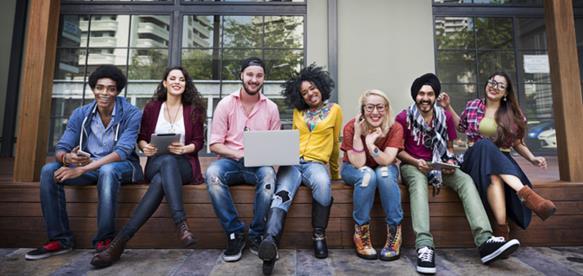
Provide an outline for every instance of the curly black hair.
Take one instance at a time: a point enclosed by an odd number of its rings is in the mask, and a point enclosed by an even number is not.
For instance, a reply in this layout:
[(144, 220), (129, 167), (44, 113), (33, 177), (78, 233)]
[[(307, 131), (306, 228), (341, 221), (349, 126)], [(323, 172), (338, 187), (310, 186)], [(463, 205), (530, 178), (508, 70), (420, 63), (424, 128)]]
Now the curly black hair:
[(182, 104), (187, 105), (193, 105), (193, 112), (196, 110), (200, 110), (202, 115), (201, 119), (204, 120), (206, 115), (206, 109), (201, 95), (194, 84), (192, 78), (189, 74), (183, 67), (179, 66), (174, 66), (166, 69), (162, 79), (157, 87), (153, 96), (151, 100), (157, 100), (163, 102), (167, 101), (167, 90), (164, 86), (164, 80), (166, 80), (170, 72), (174, 70), (180, 70), (184, 76), (186, 85), (185, 86), (185, 90), (181, 97)]
[(94, 89), (98, 80), (103, 78), (107, 78), (111, 79), (116, 82), (116, 86), (118, 95), (125, 87), (127, 83), (127, 78), (119, 68), (113, 65), (104, 65), (97, 67), (95, 71), (90, 74), (88, 81), (89, 85), (92, 90)]
[(329, 100), (331, 93), (335, 86), (334, 82), (327, 71), (313, 63), (312, 64), (304, 68), (298, 73), (294, 73), (282, 86), (284, 89), (281, 94), (285, 97), (285, 101), (288, 105), (301, 111), (307, 110), (309, 107), (305, 102), (300, 92), (302, 82), (307, 81), (315, 85), (322, 95), (322, 101)]

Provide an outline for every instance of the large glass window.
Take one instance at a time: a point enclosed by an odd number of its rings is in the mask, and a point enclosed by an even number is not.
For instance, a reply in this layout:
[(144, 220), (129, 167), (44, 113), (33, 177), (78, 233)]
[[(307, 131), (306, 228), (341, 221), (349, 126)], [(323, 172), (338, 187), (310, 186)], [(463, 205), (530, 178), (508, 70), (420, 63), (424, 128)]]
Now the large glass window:
[[(435, 16), (436, 70), (443, 83), (443, 90), (450, 93), (453, 105), (457, 112), (461, 112), (468, 100), (484, 96), (484, 86), (489, 75), (496, 71), (504, 71), (510, 76), (518, 96), (521, 107), (528, 120), (528, 127), (525, 141), (534, 154), (556, 155), (556, 141), (552, 108), (552, 99), (544, 19), (542, 15), (538, 17), (514, 15), (502, 10), (499, 16), (491, 16), (501, 9), (492, 7), (488, 16), (447, 16), (444, 8), (441, 6), (440, 14)], [(502, 4), (506, 3), (523, 4), (531, 4), (538, 1), (476, 1), (472, 4)], [(455, 144), (465, 147), (464, 136)], [(434, 1), (438, 3), (450, 3), (459, 1)]]
[[(61, 19), (53, 91), (51, 124), (49, 141), (50, 151), (63, 132), (68, 118), (74, 109), (92, 100), (93, 96), (86, 79), (97, 66), (105, 64), (115, 64), (128, 76), (128, 86), (120, 93), (140, 109), (151, 98), (165, 68), (170, 65), (180, 64), (186, 68), (192, 76), (207, 105), (209, 116), (220, 99), (239, 88), (239, 61), (251, 55), (264, 59), (266, 66), (266, 81), (263, 92), (278, 104), (284, 128), (290, 125), (292, 113), (280, 95), (281, 85), (291, 72), (299, 70), (304, 64), (305, 1), (246, 1), (261, 8), (260, 15), (249, 12), (246, 5), (223, 3), (204, 3), (215, 6), (199, 8), (198, 1), (175, 0), (171, 1), (153, 1), (139, 0), (112, 1), (107, 5), (85, 2), (104, 2), (99, 0), (87, 1), (63, 0), (64, 9)], [(281, 5), (288, 5), (284, 12), (280, 12)], [(176, 2), (175, 6), (163, 2)], [(237, 9), (241, 9), (240, 15), (236, 15)], [(258, 3), (254, 2), (280, 2), (276, 3)]]

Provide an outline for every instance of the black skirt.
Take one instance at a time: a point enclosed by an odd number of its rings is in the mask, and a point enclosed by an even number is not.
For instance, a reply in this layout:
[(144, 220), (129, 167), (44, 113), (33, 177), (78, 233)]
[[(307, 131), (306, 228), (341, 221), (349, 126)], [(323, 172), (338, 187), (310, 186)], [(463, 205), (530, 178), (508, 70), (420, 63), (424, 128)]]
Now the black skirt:
[[(532, 185), (520, 167), (508, 152), (503, 152), (491, 141), (487, 139), (482, 139), (476, 143), (465, 152), (464, 159), (461, 168), (464, 172), (471, 176), (475, 184), (486, 209), (490, 210), (487, 198), (487, 191), (490, 184), (490, 175), (499, 175), (504, 174), (513, 175), (519, 178), (523, 184), (532, 187)], [(504, 185), (506, 204), (507, 216), (523, 229), (526, 229), (530, 223), (532, 214), (531, 210), (523, 205), (516, 192), (509, 185)]]

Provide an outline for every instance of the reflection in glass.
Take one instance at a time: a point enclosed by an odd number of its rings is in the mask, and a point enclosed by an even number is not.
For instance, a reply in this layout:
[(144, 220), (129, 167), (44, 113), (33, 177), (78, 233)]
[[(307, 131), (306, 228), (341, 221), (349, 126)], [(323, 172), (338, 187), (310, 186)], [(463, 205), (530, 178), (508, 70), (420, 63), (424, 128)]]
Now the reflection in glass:
[(546, 37), (545, 26), (544, 18), (520, 18), (516, 21), (518, 22), (517, 29), (517, 33), (518, 43), (519, 49), (547, 49), (546, 41)]
[(85, 75), (85, 71), (86, 49), (77, 49), (65, 48), (57, 50), (57, 59), (55, 71), (54, 79), (79, 80), (83, 80)]
[(265, 24), (265, 41), (264, 46), (270, 48), (303, 48), (303, 17), (299, 16), (266, 16), (264, 20)]
[(481, 49), (510, 49), (513, 47), (512, 26), (512, 18), (490, 18), (478, 17), (476, 19), (477, 43), (477, 47)]
[[(63, 15), (62, 18), (59, 39), (58, 43), (58, 47), (86, 47), (86, 38), (87, 33), (82, 33), (80, 27), (80, 17), (76, 15)], [(81, 40), (85, 41), (85, 44), (81, 44)]]
[[(86, 33), (89, 32), (89, 47), (101, 48), (110, 47), (127, 47), (128, 43), (128, 35), (130, 19), (130, 15), (94, 15), (90, 17), (90, 21), (88, 20), (89, 16), (81, 16), (80, 27), (82, 33)], [(82, 35), (81, 45), (86, 45), (87, 41), (82, 40), (87, 39), (87, 35)]]
[(129, 64), (128, 79), (133, 80), (157, 80), (168, 65), (168, 49), (130, 49), (130, 59)]
[(88, 71), (89, 74), (96, 68), (101, 65), (113, 64), (117, 66), (125, 72), (125, 65), (127, 62), (127, 48), (90, 48), (87, 61)]
[(266, 75), (267, 79), (272, 80), (286, 80), (293, 73), (299, 71), (304, 63), (303, 54), (303, 50), (266, 50), (264, 59), (266, 67)]
[(435, 35), (436, 47), (439, 49), (466, 49), (475, 47), (474, 27), (473, 18), (469, 17), (436, 17), (435, 22)]
[(190, 73), (191, 77), (195, 80), (220, 80), (220, 61), (218, 57), (213, 58), (213, 50), (204, 50), (190, 49), (188, 50), (182, 50), (182, 66)]
[[(514, 52), (494, 51), (479, 51), (478, 54), (478, 85), (483, 85), (487, 81), (489, 76), (493, 73), (497, 71), (505, 71), (512, 79), (515, 75)], [(484, 91), (480, 91), (481, 94)], [(516, 81), (513, 79), (514, 83)]]
[[(256, 49), (234, 50), (236, 49), (223, 49), (222, 80), (240, 80), (240, 62), (244, 59), (248, 57), (262, 57), (260, 50)], [(269, 78), (268, 74), (266, 77)]]
[(556, 141), (555, 128), (552, 110), (552, 103), (551, 84), (545, 84), (525, 83), (524, 87), (526, 99), (525, 98), (526, 105), (522, 106), (523, 111), (528, 119), (528, 129), (525, 141), (531, 150), (537, 154), (556, 154)]
[(476, 83), (475, 64), (476, 60), (474, 51), (439, 51), (437, 59), (437, 74), (442, 82), (451, 83)]
[(169, 35), (170, 31), (169, 16), (155, 15), (140, 15), (138, 16), (132, 16), (131, 22), (130, 47), (151, 48), (166, 48), (169, 44)]
[(221, 16), (191, 16), (183, 16), (182, 47), (189, 48), (207, 48), (220, 47), (220, 36)]
[[(467, 102), (478, 97), (476, 92), (477, 86), (474, 84), (454, 84), (442, 83), (442, 91), (447, 92), (450, 98), (451, 105), (458, 114), (461, 114), (465, 107)], [(458, 138), (454, 142), (454, 151), (458, 154), (464, 151), (468, 147), (467, 142), (467, 137), (462, 133), (458, 133)]]
[(223, 16), (224, 24), (224, 28), (223, 32), (224, 40), (224, 48), (258, 48), (262, 47), (263, 33), (263, 16)]

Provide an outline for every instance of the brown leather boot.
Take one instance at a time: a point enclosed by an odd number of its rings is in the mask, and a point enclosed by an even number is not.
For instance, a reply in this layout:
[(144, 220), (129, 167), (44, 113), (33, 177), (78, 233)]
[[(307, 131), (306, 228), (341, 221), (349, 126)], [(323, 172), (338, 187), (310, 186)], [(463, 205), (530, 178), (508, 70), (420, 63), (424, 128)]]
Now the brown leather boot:
[(504, 238), (507, 242), (509, 239), (509, 231), (508, 224), (499, 224), (495, 223), (491, 226), (493, 226), (493, 235), (497, 237), (504, 237)]
[(556, 206), (553, 202), (542, 197), (535, 192), (528, 186), (524, 186), (519, 192), (518, 190), (518, 195), (522, 200), (527, 208), (531, 209), (536, 214), (544, 221), (545, 220), (554, 214), (556, 210)]
[(371, 241), (369, 227), (369, 223), (361, 226), (355, 224), (355, 230), (353, 238), (353, 241), (355, 245), (355, 249), (357, 256), (367, 260), (377, 259), (378, 256), (376, 251), (372, 245)]
[(177, 225), (177, 234), (182, 243), (184, 248), (191, 248), (195, 246), (196, 242), (196, 241), (193, 234), (192, 233), (189, 229), (187, 222), (185, 220), (178, 224)]
[(95, 255), (94, 256), (91, 261), (91, 265), (98, 269), (104, 268), (110, 266), (119, 260), (121, 255), (125, 248), (128, 238), (124, 236), (117, 235), (111, 243), (107, 249)]

